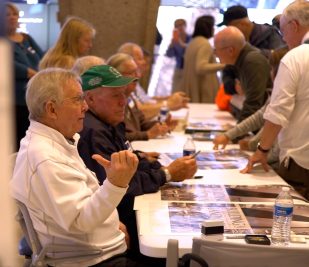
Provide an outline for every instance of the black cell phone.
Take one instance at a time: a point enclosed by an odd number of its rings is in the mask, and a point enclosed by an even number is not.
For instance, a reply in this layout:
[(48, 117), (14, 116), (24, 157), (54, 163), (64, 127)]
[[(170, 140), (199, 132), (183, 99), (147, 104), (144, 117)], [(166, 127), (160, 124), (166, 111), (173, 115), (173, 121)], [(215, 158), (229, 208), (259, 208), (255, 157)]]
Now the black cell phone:
[(245, 235), (245, 239), (246, 243), (250, 244), (265, 245), (270, 245), (271, 243), (269, 238), (265, 235)]

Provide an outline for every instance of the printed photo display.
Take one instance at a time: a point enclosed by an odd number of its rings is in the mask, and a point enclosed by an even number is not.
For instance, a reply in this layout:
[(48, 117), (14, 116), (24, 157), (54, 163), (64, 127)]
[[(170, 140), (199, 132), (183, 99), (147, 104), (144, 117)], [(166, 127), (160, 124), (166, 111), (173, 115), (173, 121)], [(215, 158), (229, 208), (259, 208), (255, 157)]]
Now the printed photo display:
[(216, 122), (212, 123), (213, 122), (189, 122), (185, 130), (185, 133), (207, 132), (214, 131), (220, 132), (224, 132), (228, 130), (234, 126), (230, 124), (220, 124)]
[[(238, 149), (225, 149), (227, 150), (211, 151), (204, 151), (199, 154), (196, 159), (197, 161), (198, 168), (202, 170), (211, 169), (240, 169), (245, 167), (249, 156), (244, 152)], [(172, 160), (182, 157), (182, 153), (167, 153), (166, 155)]]
[[(273, 203), (280, 192), (283, 185), (255, 185), (257, 186), (249, 185), (220, 185), (196, 184), (168, 183), (161, 187), (161, 200), (174, 201), (186, 201), (193, 202), (191, 201), (210, 202), (271, 202)], [(309, 202), (291, 187), (290, 192), (291, 196), (296, 200), (301, 200), (307, 202)]]
[[(168, 204), (171, 230), (172, 234), (191, 233), (200, 233), (203, 220), (224, 220), (224, 232), (227, 234), (270, 234), (272, 225), (273, 211), (273, 205), (261, 204), (226, 203), (200, 203), (170, 202)], [(293, 219), (291, 225), (291, 230), (294, 234), (305, 235), (309, 235), (309, 205), (294, 204), (294, 208)]]

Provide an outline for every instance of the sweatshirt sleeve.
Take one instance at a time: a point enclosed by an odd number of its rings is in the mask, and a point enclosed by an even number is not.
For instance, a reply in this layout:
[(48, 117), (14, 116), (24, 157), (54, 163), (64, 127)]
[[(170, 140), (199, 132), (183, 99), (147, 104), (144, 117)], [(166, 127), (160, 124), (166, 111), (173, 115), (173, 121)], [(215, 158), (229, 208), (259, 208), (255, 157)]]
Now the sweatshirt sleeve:
[(126, 192), (127, 188), (122, 188), (114, 186), (107, 180), (95, 191), (88, 187), (85, 180), (89, 178), (78, 170), (61, 163), (49, 160), (39, 164), (37, 170), (36, 183), (40, 183), (40, 186), (33, 187), (33, 191), (39, 188), (40, 192), (36, 192), (37, 195), (46, 195), (46, 197), (39, 199), (43, 202), (47, 202), (41, 204), (45, 209), (46, 214), (51, 214), (54, 218), (62, 227), (68, 231), (72, 228), (77, 228), (83, 231), (88, 232), (103, 222), (112, 214)]

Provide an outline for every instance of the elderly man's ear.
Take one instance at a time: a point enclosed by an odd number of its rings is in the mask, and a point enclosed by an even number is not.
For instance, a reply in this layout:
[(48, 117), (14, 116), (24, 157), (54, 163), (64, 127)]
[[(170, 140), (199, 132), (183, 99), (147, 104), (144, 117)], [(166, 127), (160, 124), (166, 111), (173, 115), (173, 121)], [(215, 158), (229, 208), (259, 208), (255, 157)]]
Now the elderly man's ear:
[(94, 97), (94, 92), (90, 91), (86, 92), (85, 93), (85, 99), (88, 105), (91, 105), (94, 101), (95, 95)]
[(57, 115), (56, 103), (53, 101), (49, 100), (45, 105), (45, 113), (47, 116), (48, 117), (53, 119), (57, 119), (58, 116)]

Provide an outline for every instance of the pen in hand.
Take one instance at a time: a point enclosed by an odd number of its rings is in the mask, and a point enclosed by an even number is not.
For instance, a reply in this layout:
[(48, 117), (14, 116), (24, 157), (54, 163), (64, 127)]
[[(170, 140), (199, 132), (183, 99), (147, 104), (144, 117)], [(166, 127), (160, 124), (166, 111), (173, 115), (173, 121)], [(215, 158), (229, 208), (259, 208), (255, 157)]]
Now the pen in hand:
[(191, 158), (196, 158), (197, 156), (201, 151), (200, 149), (199, 151), (198, 151), (191, 155)]

